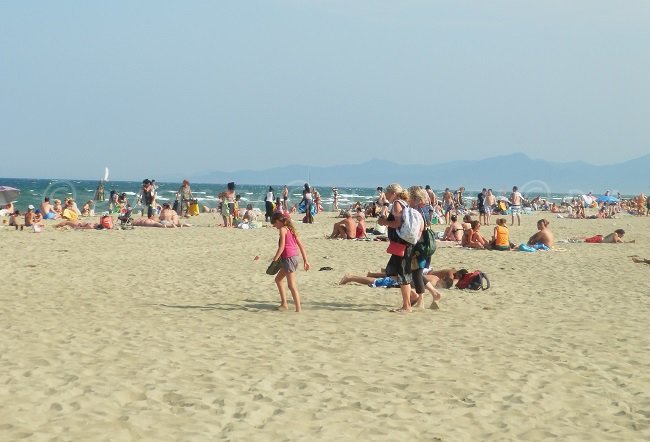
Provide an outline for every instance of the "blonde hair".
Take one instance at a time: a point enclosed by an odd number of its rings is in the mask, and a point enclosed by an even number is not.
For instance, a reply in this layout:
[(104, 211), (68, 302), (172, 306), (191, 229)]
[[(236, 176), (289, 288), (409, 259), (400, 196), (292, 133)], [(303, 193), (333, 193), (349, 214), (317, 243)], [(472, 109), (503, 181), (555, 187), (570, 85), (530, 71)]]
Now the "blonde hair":
[(409, 193), (405, 190), (403, 189), (399, 183), (390, 183), (385, 190), (385, 192), (392, 192), (396, 194), (397, 198), (406, 201), (408, 201), (409, 197)]
[(413, 186), (408, 189), (408, 193), (409, 199), (413, 202), (419, 203), (423, 203), (427, 200), (428, 196), (425, 190), (423, 189), (419, 186)]

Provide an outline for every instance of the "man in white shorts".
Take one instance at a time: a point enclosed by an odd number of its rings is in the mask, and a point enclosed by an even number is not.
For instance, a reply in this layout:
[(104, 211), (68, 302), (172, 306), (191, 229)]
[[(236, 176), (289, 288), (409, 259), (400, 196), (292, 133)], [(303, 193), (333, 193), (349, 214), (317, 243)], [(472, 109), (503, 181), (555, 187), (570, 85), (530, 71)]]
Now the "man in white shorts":
[(518, 187), (514, 186), (510, 197), (511, 207), (510, 206), (512, 218), (511, 226), (514, 225), (515, 216), (517, 217), (518, 227), (521, 223), (521, 217), (523, 198), (522, 194), (518, 191)]

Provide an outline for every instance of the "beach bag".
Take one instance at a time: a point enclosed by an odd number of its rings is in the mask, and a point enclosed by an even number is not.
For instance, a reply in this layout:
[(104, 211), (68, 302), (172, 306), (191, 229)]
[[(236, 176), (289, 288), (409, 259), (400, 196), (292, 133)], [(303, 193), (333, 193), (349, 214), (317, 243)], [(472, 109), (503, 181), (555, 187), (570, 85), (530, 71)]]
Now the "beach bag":
[(101, 225), (103, 229), (113, 229), (113, 221), (112, 217), (107, 215), (108, 216), (102, 216), (100, 221), (100, 225)]
[(188, 212), (190, 216), (195, 216), (199, 215), (199, 208), (198, 201), (194, 199), (189, 201), (189, 206)]
[(488, 277), (482, 272), (477, 270), (473, 272), (465, 274), (457, 283), (456, 286), (458, 289), (481, 290), (486, 290), (490, 288), (490, 283)]
[(419, 239), (421, 229), (423, 228), (424, 222), (423, 218), (419, 211), (410, 207), (402, 200), (397, 200), (402, 206), (402, 222), (396, 234), (403, 240), (410, 244), (416, 244)]
[(414, 253), (418, 258), (427, 259), (431, 257), (435, 253), (437, 245), (436, 244), (436, 233), (429, 228), (424, 228), (422, 235), (422, 239), (416, 245), (414, 249)]
[(404, 257), (406, 248), (408, 246), (405, 244), (400, 242), (390, 241), (387, 250), (386, 250), (389, 254), (401, 257)]

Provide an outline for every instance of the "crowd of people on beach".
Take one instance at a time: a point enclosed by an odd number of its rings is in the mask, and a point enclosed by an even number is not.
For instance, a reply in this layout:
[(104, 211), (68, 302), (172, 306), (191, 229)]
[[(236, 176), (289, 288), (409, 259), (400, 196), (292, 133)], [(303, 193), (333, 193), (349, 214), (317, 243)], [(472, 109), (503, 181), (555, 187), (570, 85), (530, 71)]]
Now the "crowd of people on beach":
[[(405, 190), (396, 182), (384, 188), (377, 186), (375, 199), (364, 205), (357, 201), (346, 208), (339, 208), (338, 188), (332, 187), (333, 210), (338, 210), (340, 220), (334, 222), (329, 239), (383, 241), (388, 243), (389, 259), (384, 269), (362, 276), (346, 274), (340, 284), (359, 283), (375, 287), (399, 287), (402, 297), (402, 306), (395, 311), (410, 312), (413, 306), (422, 307), (424, 294), (428, 291), (432, 297), (431, 308), (437, 309), (441, 297), (440, 288), (449, 288), (466, 275), (456, 268), (434, 270), (430, 267), (431, 255), (424, 252), (431, 234), (440, 242), (463, 248), (502, 251), (520, 250), (524, 251), (547, 250), (554, 248), (555, 238), (546, 217), (537, 220), (537, 230), (526, 241), (518, 245), (512, 241), (506, 216), (510, 215), (510, 226), (520, 226), (522, 214), (543, 211), (561, 218), (612, 218), (623, 212), (635, 215), (650, 215), (650, 198), (644, 195), (628, 200), (606, 194), (600, 199), (590, 194), (563, 201), (559, 205), (538, 196), (528, 201), (515, 185), (510, 194), (497, 197), (491, 189), (485, 188), (468, 205), (464, 186), (455, 191), (446, 188), (439, 199), (430, 186), (413, 186)], [(173, 204), (157, 202), (157, 185), (155, 180), (144, 179), (134, 202), (142, 217), (133, 218), (134, 207), (125, 192), (111, 191), (106, 211), (99, 215), (98, 223), (86, 219), (95, 215), (97, 201), (87, 200), (80, 209), (72, 198), (50, 200), (46, 196), (39, 208), (29, 205), (23, 215), (11, 202), (1, 211), (10, 218), (3, 223), (18, 230), (30, 228), (37, 232), (45, 227), (44, 220), (58, 220), (54, 227), (85, 230), (114, 228), (113, 214), (118, 213), (117, 221), (131, 226), (168, 228), (189, 227), (182, 219), (199, 213), (198, 203), (187, 180), (182, 181)], [(314, 223), (315, 215), (323, 211), (320, 193), (306, 182), (301, 200), (290, 207), (288, 186), (276, 196), (274, 188), (269, 186), (264, 199), (265, 206), (264, 221), (279, 230), (278, 248), (273, 260), (279, 263), (275, 280), (281, 299), (280, 309), (287, 310), (284, 279), (292, 295), (297, 312), (301, 308), (295, 273), (298, 267), (297, 256), (301, 253), (305, 271), (310, 268), (306, 250), (293, 223), (292, 214), (303, 213), (301, 221), (306, 224)], [(235, 182), (230, 182), (217, 196), (219, 202), (216, 208), (203, 207), (203, 211), (222, 215), (224, 227), (254, 228), (260, 226), (261, 212), (250, 204), (240, 211), (241, 195), (236, 193)], [(608, 243), (622, 243), (626, 231), (618, 229), (610, 233), (570, 239), (567, 242)], [(495, 225), (487, 237), (481, 230), (481, 226), (491, 226), (493, 221)], [(445, 225), (444, 231), (431, 233), (435, 224)], [(587, 207), (597, 210), (595, 215), (585, 216)], [(405, 229), (412, 238), (408, 241), (403, 239)], [(375, 218), (374, 226), (367, 226), (367, 220)]]

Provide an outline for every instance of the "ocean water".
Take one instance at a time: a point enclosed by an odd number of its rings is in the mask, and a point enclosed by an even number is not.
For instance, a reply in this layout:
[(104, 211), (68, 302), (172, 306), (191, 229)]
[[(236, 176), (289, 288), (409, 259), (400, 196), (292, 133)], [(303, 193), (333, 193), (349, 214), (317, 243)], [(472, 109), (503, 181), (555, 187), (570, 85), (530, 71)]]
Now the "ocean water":
[[(94, 199), (98, 181), (81, 180), (0, 178), (0, 186), (8, 186), (20, 189), (21, 193), (15, 204), (22, 212), (31, 204), (38, 208), (46, 195), (52, 201), (57, 198), (63, 201), (67, 197), (72, 197), (80, 207), (87, 201)], [(339, 207), (344, 208), (358, 201), (363, 205), (376, 197), (376, 188), (352, 187), (338, 187), (339, 195)], [(192, 192), (200, 204), (212, 208), (218, 205), (218, 194), (226, 189), (226, 184), (213, 184), (191, 183)], [(237, 184), (235, 192), (241, 195), (242, 206), (249, 204), (264, 211), (264, 200), (268, 186)], [(107, 201), (111, 190), (126, 192), (129, 202), (134, 203), (142, 181), (110, 181), (105, 183), (105, 196)], [(173, 201), (181, 183), (170, 183), (160, 182), (158, 192), (158, 202)], [(540, 195), (550, 201), (561, 202), (564, 198), (576, 196), (567, 194), (555, 193), (551, 194), (533, 190), (526, 192), (523, 188), (525, 197), (530, 198)], [(330, 187), (319, 187), (315, 185), (321, 195), (322, 205), (326, 211), (332, 208), (333, 196)], [(303, 186), (289, 186), (289, 204), (299, 202), (302, 197)], [(108, 206), (108, 201), (102, 202), (98, 201), (94, 207), (95, 211), (104, 211)], [(476, 198), (478, 191), (466, 191), (464, 198), (469, 202)], [(281, 193), (283, 185), (273, 185), (277, 197)], [(439, 198), (442, 194), (442, 189), (434, 189)]]
[[(93, 200), (99, 181), (78, 180), (46, 179), (22, 179), (0, 178), (0, 185), (14, 187), (20, 189), (21, 193), (14, 206), (23, 211), (31, 204), (38, 208), (45, 197), (49, 197), (52, 202), (57, 198), (63, 201), (66, 197), (72, 197), (80, 207), (87, 201)], [(110, 181), (105, 183), (105, 202), (96, 202), (95, 211), (104, 211), (108, 206), (108, 200), (111, 189), (120, 193), (125, 192), (130, 203), (134, 204), (138, 193), (141, 187), (141, 181)], [(190, 187), (194, 196), (198, 200), (200, 205), (205, 205), (211, 208), (217, 207), (219, 201), (216, 195), (226, 189), (226, 184), (213, 184), (191, 183)], [(344, 207), (358, 201), (363, 204), (373, 199), (376, 193), (374, 188), (338, 187), (339, 197), (339, 207)], [(242, 185), (236, 184), (236, 193), (241, 195), (242, 207), (249, 203), (264, 211), (264, 200), (268, 186), (256, 185)], [(159, 187), (157, 201), (161, 203), (166, 201), (173, 202), (181, 183), (157, 183)], [(331, 209), (333, 200), (331, 188), (320, 188), (316, 187), (321, 195), (322, 204), (326, 210)], [(289, 204), (299, 202), (302, 198), (303, 186), (293, 187), (289, 186)], [(283, 185), (272, 185), (277, 196), (281, 196)]]

